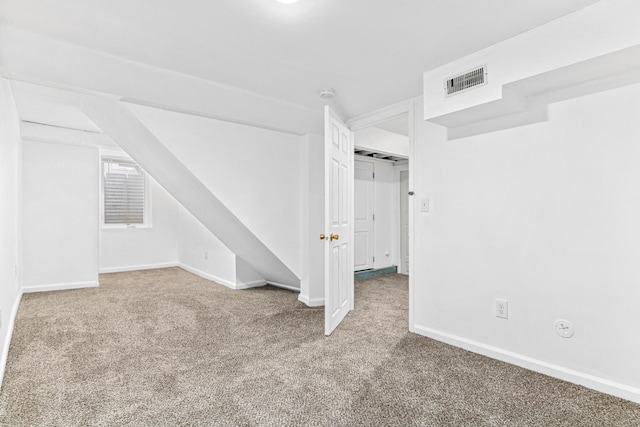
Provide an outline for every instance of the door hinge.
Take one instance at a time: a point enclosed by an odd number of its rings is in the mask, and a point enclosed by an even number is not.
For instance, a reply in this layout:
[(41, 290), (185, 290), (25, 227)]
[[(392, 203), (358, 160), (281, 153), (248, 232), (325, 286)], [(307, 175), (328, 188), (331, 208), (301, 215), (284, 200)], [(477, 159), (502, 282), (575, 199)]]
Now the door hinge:
[(372, 173), (372, 178), (375, 179), (375, 172)]
[(373, 214), (373, 219), (375, 222), (375, 214)]
[(375, 262), (375, 255), (373, 258), (373, 262)]

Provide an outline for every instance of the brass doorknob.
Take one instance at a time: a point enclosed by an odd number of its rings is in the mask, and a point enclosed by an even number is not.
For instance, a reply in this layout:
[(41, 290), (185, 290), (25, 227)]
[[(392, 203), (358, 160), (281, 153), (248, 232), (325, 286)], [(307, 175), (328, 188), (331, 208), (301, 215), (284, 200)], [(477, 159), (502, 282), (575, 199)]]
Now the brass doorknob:
[(330, 239), (331, 241), (335, 240), (339, 240), (339, 235), (337, 234), (332, 234), (330, 235)]
[(320, 234), (320, 240), (325, 240), (326, 238), (325, 234)]

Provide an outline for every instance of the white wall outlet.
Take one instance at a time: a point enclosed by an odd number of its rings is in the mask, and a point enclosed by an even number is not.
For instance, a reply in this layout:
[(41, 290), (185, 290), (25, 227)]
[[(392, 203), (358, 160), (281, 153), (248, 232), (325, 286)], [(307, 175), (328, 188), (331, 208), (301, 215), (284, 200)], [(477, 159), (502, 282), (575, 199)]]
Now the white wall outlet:
[(554, 324), (554, 329), (556, 333), (560, 336), (564, 338), (570, 338), (574, 335), (575, 331), (574, 326), (572, 322), (564, 319), (558, 319)]
[(204, 259), (207, 260), (209, 259), (209, 255), (208, 251), (204, 251)]
[(423, 198), (425, 199), (421, 199), (420, 206), (421, 212), (429, 212), (430, 203), (428, 198)]
[(501, 318), (508, 319), (508, 301), (504, 299), (496, 299), (495, 307), (496, 311), (496, 317)]

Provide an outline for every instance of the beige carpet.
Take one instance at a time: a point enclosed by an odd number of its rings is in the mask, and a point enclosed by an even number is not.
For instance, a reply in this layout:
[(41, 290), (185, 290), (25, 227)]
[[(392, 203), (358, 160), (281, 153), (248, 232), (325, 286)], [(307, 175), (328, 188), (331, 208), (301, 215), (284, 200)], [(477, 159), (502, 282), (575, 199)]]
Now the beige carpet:
[(0, 426), (148, 425), (306, 425), (428, 426), (467, 425), (549, 426), (556, 425), (597, 426), (640, 426), (640, 406), (439, 343), (407, 332), (407, 281), (398, 275), (356, 283), (356, 309), (330, 338), (323, 337), (323, 309), (311, 309), (298, 302), (296, 294), (270, 287), (238, 292), (206, 281), (177, 268), (101, 275), (101, 288), (26, 295), (21, 304), (12, 341), (5, 380), (0, 396)]

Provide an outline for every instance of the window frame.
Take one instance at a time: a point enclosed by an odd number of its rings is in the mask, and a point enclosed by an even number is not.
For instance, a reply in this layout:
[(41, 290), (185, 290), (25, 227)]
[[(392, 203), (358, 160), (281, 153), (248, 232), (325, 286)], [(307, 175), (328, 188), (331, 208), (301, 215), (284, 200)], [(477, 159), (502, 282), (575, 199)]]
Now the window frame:
[(104, 180), (104, 167), (105, 159), (119, 160), (136, 163), (133, 159), (124, 152), (119, 150), (113, 150), (101, 149), (98, 156), (99, 166), (99, 220), (101, 229), (121, 229), (152, 228), (152, 219), (151, 210), (152, 208), (150, 178), (148, 173), (141, 168), (144, 174), (143, 219), (143, 223), (121, 224), (109, 224), (105, 223), (105, 203)]

